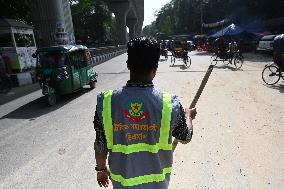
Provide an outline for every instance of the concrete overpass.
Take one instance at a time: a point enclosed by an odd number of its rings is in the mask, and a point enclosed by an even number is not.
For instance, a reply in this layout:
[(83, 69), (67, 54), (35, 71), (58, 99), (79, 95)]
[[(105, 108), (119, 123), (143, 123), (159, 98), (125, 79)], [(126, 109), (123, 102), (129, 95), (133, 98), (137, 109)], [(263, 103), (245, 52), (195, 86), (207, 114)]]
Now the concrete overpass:
[(115, 14), (116, 22), (117, 35), (117, 39), (120, 44), (124, 44), (127, 42), (127, 38), (126, 25), (129, 29), (129, 38), (139, 37), (141, 35), (144, 18), (144, 0), (110, 0), (110, 10)]
[[(74, 32), (70, 7), (69, 0), (34, 0), (32, 4), (32, 14), (35, 31), (36, 36), (39, 43), (38, 46), (50, 46), (59, 44), (74, 43), (75, 41)], [(116, 39), (119, 44), (126, 44), (128, 39), (126, 27), (127, 25), (129, 29), (129, 38), (132, 38), (140, 36), (142, 29), (144, 18), (144, 0), (108, 0), (110, 7), (111, 11), (115, 14), (117, 26), (117, 34)]]

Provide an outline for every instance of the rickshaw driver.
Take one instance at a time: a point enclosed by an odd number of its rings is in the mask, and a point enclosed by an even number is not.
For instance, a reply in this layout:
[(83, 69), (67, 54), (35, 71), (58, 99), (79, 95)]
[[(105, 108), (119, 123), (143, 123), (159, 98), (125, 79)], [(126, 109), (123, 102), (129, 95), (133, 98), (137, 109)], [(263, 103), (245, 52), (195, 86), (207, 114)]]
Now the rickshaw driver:
[(282, 34), (277, 36), (276, 36), (274, 40), (273, 47), (273, 60), (280, 68), (283, 73), (284, 69), (284, 34)]
[(188, 46), (186, 41), (183, 41), (181, 44), (181, 46), (185, 54), (186, 53), (187, 55), (188, 50)]
[(224, 57), (224, 56), (226, 52), (226, 48), (227, 48), (226, 46), (224, 37), (220, 37), (218, 38), (214, 41), (215, 45), (217, 48), (219, 56)]
[(167, 59), (167, 54), (166, 43), (163, 39), (160, 43), (160, 54), (161, 56), (165, 56)]
[(178, 58), (183, 58), (187, 56), (188, 52), (188, 50), (186, 42), (182, 41), (175, 41), (175, 46), (173, 50), (174, 56)]
[(165, 50), (166, 48), (166, 44), (164, 40), (163, 39), (160, 43), (160, 48), (161, 50)]
[(234, 57), (234, 55), (237, 51), (238, 53), (238, 47), (237, 42), (233, 39), (231, 39), (231, 41), (228, 46), (228, 50), (227, 52), (230, 58), (229, 61), (230, 65), (231, 64)]
[(166, 48), (170, 50), (171, 50), (171, 40), (168, 40), (166, 43)]

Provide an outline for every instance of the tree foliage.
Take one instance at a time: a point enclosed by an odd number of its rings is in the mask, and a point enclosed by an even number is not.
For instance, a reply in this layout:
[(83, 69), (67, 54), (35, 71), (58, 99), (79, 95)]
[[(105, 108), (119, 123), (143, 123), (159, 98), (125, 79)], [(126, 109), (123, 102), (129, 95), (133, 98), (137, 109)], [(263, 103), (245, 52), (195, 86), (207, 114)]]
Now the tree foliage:
[(32, 23), (31, 12), (31, 6), (32, 0), (0, 0), (0, 10), (1, 16), (8, 18), (15, 19), (19, 21), (22, 21), (28, 24), (30, 24)]
[(75, 32), (80, 40), (87, 41), (96, 41), (100, 43), (110, 41), (113, 39), (114, 19), (113, 20), (112, 15), (108, 7), (106, 0), (82, 0), (78, 1), (72, 0), (71, 2), (71, 6), (73, 21)]
[(191, 33), (200, 33), (201, 27), (201, 20), (206, 23), (216, 22), (227, 18), (235, 23), (240, 24), (246, 24), (260, 20), (262, 20), (279, 17), (283, 16), (284, 4), (284, 0), (246, 0), (248, 1), (240, 0), (173, 0), (167, 4), (160, 9), (156, 14), (156, 19), (150, 26), (146, 26), (144, 30), (143, 29), (144, 34), (156, 33), (159, 32), (164, 33), (168, 35), (176, 34)]

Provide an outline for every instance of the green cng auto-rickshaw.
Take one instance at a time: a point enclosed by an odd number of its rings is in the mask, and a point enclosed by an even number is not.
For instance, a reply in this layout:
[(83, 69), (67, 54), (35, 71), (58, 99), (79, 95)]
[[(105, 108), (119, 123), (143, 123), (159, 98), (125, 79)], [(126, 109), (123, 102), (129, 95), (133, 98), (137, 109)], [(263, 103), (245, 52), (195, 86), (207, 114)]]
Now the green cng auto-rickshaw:
[(91, 54), (87, 47), (80, 45), (69, 45), (67, 46), (62, 46), (48, 47), (42, 48), (37, 50), (35, 55), (33, 56), (37, 58), (37, 69), (36, 67), (37, 79), (39, 80), (42, 90), (42, 94), (47, 97), (47, 101), (49, 105), (55, 105), (57, 96), (60, 95), (69, 94), (80, 89), (85, 85), (90, 85), (91, 89), (95, 88), (95, 84), (97, 81), (97, 74), (93, 70), (93, 64)]

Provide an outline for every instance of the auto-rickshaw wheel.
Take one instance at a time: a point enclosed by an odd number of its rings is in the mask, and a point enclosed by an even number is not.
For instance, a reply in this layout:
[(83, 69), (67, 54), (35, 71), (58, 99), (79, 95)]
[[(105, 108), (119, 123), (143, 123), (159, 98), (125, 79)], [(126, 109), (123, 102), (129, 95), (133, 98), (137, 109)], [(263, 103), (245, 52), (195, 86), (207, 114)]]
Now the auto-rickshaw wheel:
[(47, 97), (47, 101), (50, 106), (52, 106), (56, 104), (57, 98), (55, 94), (51, 94), (53, 95), (48, 95)]
[(90, 88), (93, 89), (94, 89), (96, 85), (95, 81), (90, 81)]

